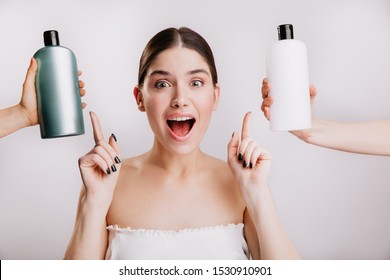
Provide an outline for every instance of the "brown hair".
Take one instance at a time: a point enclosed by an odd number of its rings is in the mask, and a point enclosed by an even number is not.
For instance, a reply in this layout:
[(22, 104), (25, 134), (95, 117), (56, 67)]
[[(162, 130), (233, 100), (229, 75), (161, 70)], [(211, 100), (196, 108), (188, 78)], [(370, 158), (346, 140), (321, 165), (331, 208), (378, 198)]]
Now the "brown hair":
[(142, 87), (146, 75), (150, 65), (162, 51), (177, 46), (181, 46), (196, 51), (204, 58), (210, 69), (212, 79), (214, 86), (218, 81), (217, 72), (213, 55), (211, 48), (203, 37), (191, 29), (184, 27), (178, 28), (168, 28), (161, 31), (151, 38), (147, 44), (141, 56), (138, 75), (138, 85)]

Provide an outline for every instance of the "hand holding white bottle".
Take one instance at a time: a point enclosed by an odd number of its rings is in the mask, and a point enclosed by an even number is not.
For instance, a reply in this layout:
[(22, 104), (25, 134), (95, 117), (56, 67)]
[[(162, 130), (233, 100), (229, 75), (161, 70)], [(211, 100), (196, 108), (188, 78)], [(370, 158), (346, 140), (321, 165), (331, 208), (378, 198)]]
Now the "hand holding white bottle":
[(311, 120), (308, 67), (306, 45), (300, 41), (294, 39), (293, 32), (293, 25), (287, 24), (278, 26), (279, 41), (270, 47), (266, 56), (267, 78), (272, 85), (270, 95), (273, 99), (273, 103), (270, 107), (270, 121), (271, 129), (275, 131), (288, 131), (306, 129), (311, 127)]

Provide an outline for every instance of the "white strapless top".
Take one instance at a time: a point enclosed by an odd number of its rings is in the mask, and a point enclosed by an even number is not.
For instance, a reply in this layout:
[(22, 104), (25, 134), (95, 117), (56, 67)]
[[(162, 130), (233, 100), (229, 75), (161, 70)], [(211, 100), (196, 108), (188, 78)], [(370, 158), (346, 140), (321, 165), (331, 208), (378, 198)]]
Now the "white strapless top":
[(207, 227), (174, 231), (121, 228), (117, 226), (108, 226), (109, 233), (108, 237), (109, 241), (105, 259), (115, 259), (162, 260), (166, 259), (189, 260), (224, 260), (229, 259), (236, 260), (249, 258), (249, 253), (243, 232), (244, 224), (240, 223), (221, 226)]

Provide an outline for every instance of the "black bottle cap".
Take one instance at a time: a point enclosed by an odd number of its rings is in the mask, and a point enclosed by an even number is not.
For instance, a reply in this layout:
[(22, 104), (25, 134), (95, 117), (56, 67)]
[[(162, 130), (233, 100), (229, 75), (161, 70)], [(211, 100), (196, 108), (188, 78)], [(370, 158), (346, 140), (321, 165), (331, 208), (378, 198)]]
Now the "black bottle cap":
[(44, 41), (44, 45), (47, 46), (58, 46), (60, 45), (58, 32), (55, 30), (48, 30), (43, 33)]
[(279, 25), (278, 28), (278, 34), (279, 40), (292, 39), (294, 39), (293, 29), (293, 25), (289, 24), (285, 24), (283, 25)]

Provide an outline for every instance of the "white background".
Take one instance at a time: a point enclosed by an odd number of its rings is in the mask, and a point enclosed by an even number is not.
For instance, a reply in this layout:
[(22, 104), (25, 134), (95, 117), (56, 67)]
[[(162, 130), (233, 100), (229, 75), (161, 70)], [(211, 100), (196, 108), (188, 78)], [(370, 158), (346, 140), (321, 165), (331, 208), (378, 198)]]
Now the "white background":
[(188, 26), (203, 35), (214, 51), (222, 91), (220, 105), (214, 116), (202, 145), (204, 151), (222, 159), (226, 159), (226, 147), (233, 131), (239, 131), (245, 111), (252, 111), (252, 133), (254, 138), (273, 155), (270, 185), (278, 211), (290, 236), (305, 259), (390, 259), (390, 158), (344, 153), (305, 144), (290, 134), (272, 132), (260, 109), (261, 99), (261, 82), (265, 74), (265, 52), (267, 47), (277, 40), (277, 25), (285, 23), (293, 23), (296, 38), (306, 43), (308, 49), (310, 80), (318, 89), (315, 110), (318, 117), (332, 120), (357, 121), (390, 118), (390, 0), (355, 1), (351, 0), (331, 1), (262, 1), (258, 0), (222, 1), (199, 0), (193, 1), (168, 0), (162, 1), (98, 1), (0, 0), (0, 109), (19, 102), (23, 82), (30, 58), (43, 45), (42, 32), (49, 29), (59, 30), (61, 44), (75, 51), (88, 94), (83, 100), (89, 104), (84, 112), (86, 131), (84, 136), (50, 140), (41, 140), (38, 126), (24, 129), (0, 140), (0, 259), (62, 259), (72, 231), (81, 181), (76, 160), (94, 146), (88, 111), (92, 110), (98, 114), (107, 137), (114, 131), (122, 150), (122, 158), (130, 157), (144, 152), (150, 148), (153, 136), (143, 113), (139, 112), (133, 98), (132, 90), (137, 81), (138, 60), (146, 43), (156, 32), (168, 27)]

